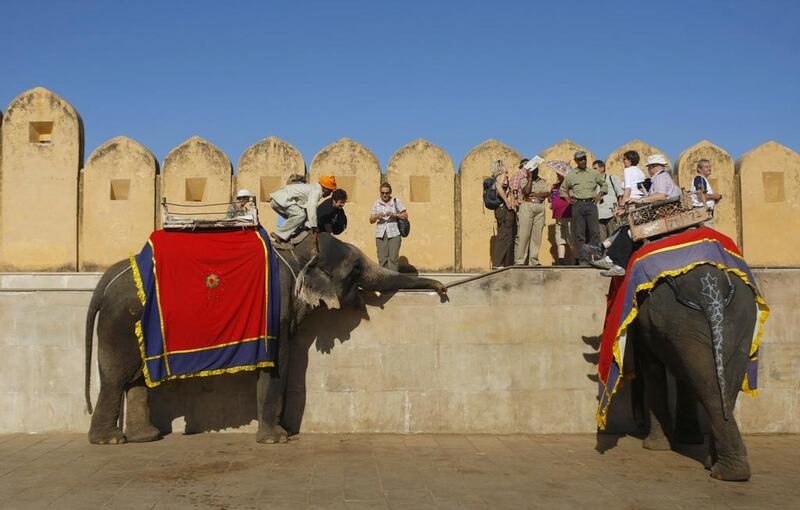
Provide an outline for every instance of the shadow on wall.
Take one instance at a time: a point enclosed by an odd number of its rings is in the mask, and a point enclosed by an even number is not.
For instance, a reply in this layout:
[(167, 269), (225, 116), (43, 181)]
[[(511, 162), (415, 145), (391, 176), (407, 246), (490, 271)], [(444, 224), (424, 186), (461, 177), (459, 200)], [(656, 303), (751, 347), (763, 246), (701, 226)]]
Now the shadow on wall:
[[(164, 434), (173, 433), (173, 421), (182, 418), (185, 422), (185, 434), (191, 434), (249, 426), (257, 418), (256, 405), (256, 371), (228, 375), (186, 379), (169, 382), (150, 390), (150, 407), (152, 423)], [(290, 364), (282, 424), (291, 435), (299, 432), (305, 408), (306, 396), (306, 373), (309, 362), (309, 352), (313, 346), (321, 355), (329, 355), (336, 346), (349, 340), (352, 332), (364, 320), (370, 320), (364, 305), (359, 309), (330, 310), (324, 307), (313, 310), (297, 330), (290, 345)], [(361, 298), (369, 305), (382, 307), (395, 293), (385, 293), (380, 296), (364, 293)]]

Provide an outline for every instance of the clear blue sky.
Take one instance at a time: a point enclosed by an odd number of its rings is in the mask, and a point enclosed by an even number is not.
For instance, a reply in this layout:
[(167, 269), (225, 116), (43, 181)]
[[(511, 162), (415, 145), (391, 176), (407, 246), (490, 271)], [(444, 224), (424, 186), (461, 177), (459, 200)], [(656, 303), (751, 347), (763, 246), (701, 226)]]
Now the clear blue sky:
[(394, 150), (420, 136), (446, 149), (457, 165), (469, 149), (488, 138), (500, 139), (528, 156), (566, 137), (583, 144), (601, 157), (636, 137), (662, 148), (671, 157), (705, 137), (737, 157), (770, 138), (800, 151), (800, 1), (615, 1), (611, 2), (459, 1), (264, 2), (176, 1), (96, 2), (43, 0), (36, 2), (3, 0), (0, 4), (0, 110), (22, 91), (37, 85), (52, 89), (73, 104), (85, 120), (86, 154), (115, 135), (127, 135), (145, 144), (161, 161), (169, 150), (195, 133), (222, 147), (235, 164), (246, 147), (271, 134), (296, 145), (308, 163), (322, 147), (344, 136), (352, 137), (376, 152), (384, 167)]

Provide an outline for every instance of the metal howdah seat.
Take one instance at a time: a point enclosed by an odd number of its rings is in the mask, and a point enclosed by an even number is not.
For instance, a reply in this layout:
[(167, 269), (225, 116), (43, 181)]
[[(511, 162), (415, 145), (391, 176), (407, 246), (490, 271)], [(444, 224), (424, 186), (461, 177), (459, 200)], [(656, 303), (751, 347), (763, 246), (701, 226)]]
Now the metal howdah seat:
[(250, 196), (242, 206), (239, 201), (210, 204), (182, 204), (168, 203), (163, 197), (161, 202), (162, 226), (164, 230), (176, 230), (199, 231), (247, 228), (257, 228), (259, 224), (258, 212), (255, 197)]
[(685, 193), (673, 198), (649, 204), (642, 205), (629, 209), (625, 216), (630, 227), (632, 237), (634, 241), (644, 240), (655, 236), (659, 236), (700, 224), (711, 219), (713, 213), (707, 208), (705, 193), (699, 191)]

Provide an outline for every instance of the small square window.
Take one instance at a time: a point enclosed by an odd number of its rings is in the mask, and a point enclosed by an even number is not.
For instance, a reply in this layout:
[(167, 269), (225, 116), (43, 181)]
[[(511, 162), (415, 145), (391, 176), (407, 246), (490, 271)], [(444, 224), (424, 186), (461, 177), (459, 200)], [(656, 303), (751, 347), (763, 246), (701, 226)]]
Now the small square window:
[(764, 201), (769, 203), (771, 202), (785, 202), (785, 191), (784, 172), (764, 172), (762, 175), (762, 182), (764, 193)]
[(207, 178), (185, 178), (185, 201), (190, 202), (200, 202), (203, 200)]
[(130, 179), (117, 179), (115, 180), (111, 180), (110, 185), (110, 200), (114, 201), (121, 200), (128, 200), (129, 193), (130, 187)]
[(336, 180), (337, 188), (344, 189), (347, 193), (347, 200), (349, 203), (353, 203), (357, 202), (356, 185), (356, 175), (337, 175)]
[(52, 137), (53, 121), (38, 121), (36, 122), (29, 122), (29, 142), (44, 145), (52, 143)]
[(279, 176), (260, 176), (259, 202), (268, 202), (271, 194), (279, 189), (283, 186), (283, 179)]
[(430, 202), (430, 176), (410, 176), (410, 196), (409, 198), (411, 202)]

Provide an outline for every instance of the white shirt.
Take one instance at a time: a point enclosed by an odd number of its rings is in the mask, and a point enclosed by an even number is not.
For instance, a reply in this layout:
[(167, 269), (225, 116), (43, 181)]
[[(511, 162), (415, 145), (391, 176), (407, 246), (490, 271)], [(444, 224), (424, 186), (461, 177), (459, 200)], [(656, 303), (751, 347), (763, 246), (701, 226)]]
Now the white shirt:
[(282, 207), (288, 207), (292, 205), (298, 205), (306, 210), (308, 225), (317, 227), (317, 205), (322, 197), (322, 186), (318, 183), (309, 184), (303, 183), (293, 183), (272, 193), (269, 197)]
[(597, 205), (598, 211), (598, 219), (608, 219), (613, 217), (618, 201), (618, 197), (621, 197), (623, 193), (623, 189), (617, 177), (612, 175), (606, 174), (605, 178), (608, 190), (601, 200)]
[(401, 235), (395, 218), (389, 219), (388, 216), (389, 213), (399, 213), (407, 210), (402, 202), (396, 197), (391, 199), (388, 203), (384, 203), (380, 198), (375, 202), (370, 213), (380, 215), (377, 223), (376, 238), (383, 238), (385, 233), (387, 238), (391, 238)]
[(638, 199), (643, 197), (644, 195), (643, 191), (639, 188), (638, 184), (644, 182), (645, 176), (642, 170), (637, 166), (633, 166), (624, 168), (624, 188), (631, 188), (630, 197), (632, 199)]
[[(704, 175), (696, 174), (692, 182), (691, 190), (692, 192), (701, 191), (705, 191), (706, 194), (710, 194), (714, 193), (709, 181)], [(712, 199), (706, 200), (706, 205), (709, 210), (713, 210), (715, 206), (716, 202)], [(698, 178), (703, 179), (705, 186), (705, 190), (697, 189), (696, 184)], [(693, 197), (694, 206), (699, 207), (702, 205), (695, 194)]]

